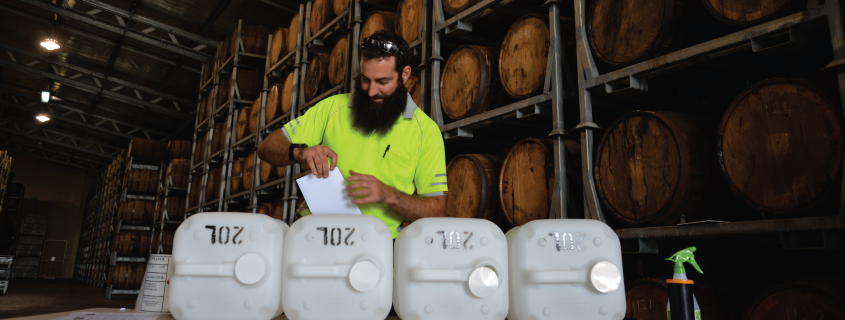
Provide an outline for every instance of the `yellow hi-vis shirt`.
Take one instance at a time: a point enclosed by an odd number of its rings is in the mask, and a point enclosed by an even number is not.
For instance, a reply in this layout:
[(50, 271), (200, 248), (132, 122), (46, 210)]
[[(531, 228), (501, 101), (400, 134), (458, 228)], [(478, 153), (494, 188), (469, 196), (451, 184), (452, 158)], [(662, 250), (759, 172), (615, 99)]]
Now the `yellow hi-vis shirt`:
[[(318, 145), (326, 146), (338, 154), (338, 166), (345, 180), (350, 176), (350, 170), (360, 173), (374, 176), (383, 183), (409, 195), (415, 192), (421, 196), (436, 196), (445, 195), (447, 191), (446, 168), (443, 138), (438, 127), (422, 110), (418, 108), (409, 94), (404, 111), (388, 134), (381, 136), (375, 133), (364, 135), (352, 126), (351, 94), (341, 94), (324, 99), (301, 116), (286, 124), (284, 133), (292, 143), (305, 144), (311, 147)], [(384, 203), (358, 205), (363, 214), (378, 217), (389, 227), (395, 239), (404, 219)], [(303, 209), (302, 215), (311, 214)]]

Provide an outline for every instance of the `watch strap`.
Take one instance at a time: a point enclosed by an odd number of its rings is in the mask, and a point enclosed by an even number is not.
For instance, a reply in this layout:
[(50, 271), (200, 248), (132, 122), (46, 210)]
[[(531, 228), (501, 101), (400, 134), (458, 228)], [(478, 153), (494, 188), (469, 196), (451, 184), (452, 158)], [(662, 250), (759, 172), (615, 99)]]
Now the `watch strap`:
[(297, 162), (295, 158), (294, 157), (294, 149), (297, 148), (304, 148), (308, 146), (305, 144), (291, 144), (289, 148), (289, 160), (293, 162)]

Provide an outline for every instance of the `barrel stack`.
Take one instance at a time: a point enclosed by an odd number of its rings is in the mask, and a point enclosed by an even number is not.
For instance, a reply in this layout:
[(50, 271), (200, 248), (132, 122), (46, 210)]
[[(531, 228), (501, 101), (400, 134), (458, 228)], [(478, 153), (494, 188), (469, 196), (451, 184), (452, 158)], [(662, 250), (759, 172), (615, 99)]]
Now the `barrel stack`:
[(163, 159), (160, 171), (160, 182), (157, 187), (152, 237), (151, 253), (155, 254), (164, 251), (158, 245), (167, 232), (171, 232), (186, 218), (185, 210), (188, 205), (186, 196), (190, 179), (191, 157), (190, 146), (192, 141), (182, 140), (172, 140), (168, 142), (168, 157)]
[[(121, 208), (120, 199), (122, 195), (122, 188), (126, 171), (125, 162), (125, 153), (121, 153), (107, 168), (99, 177), (93, 190), (91, 198), (87, 203), (83, 220), (76, 265), (76, 278), (84, 283), (100, 287), (106, 287), (109, 283), (110, 255), (114, 241), (114, 223), (127, 215), (120, 210), (126, 210), (126, 204)], [(139, 210), (136, 217), (134, 209), (130, 217), (144, 219), (143, 210)]]
[(110, 247), (107, 296), (110, 297), (114, 290), (136, 290), (140, 289), (146, 267), (146, 259), (150, 253), (153, 223), (155, 219), (156, 200), (162, 176), (160, 170), (164, 168), (165, 159), (172, 155), (185, 156), (187, 141), (173, 141), (169, 144), (149, 139), (133, 139), (127, 149), (124, 179), (117, 205), (117, 216), (112, 226), (114, 234)]

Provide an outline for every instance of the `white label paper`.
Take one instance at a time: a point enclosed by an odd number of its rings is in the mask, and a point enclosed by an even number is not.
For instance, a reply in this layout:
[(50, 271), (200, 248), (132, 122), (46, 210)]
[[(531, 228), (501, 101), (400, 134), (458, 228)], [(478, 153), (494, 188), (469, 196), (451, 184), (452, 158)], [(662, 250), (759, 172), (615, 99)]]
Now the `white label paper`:
[(337, 167), (331, 171), (328, 178), (318, 178), (313, 173), (297, 179), (297, 183), (303, 194), (308, 204), (308, 207), (312, 214), (361, 214), (359, 207), (351, 202), (352, 198), (347, 195), (346, 187), (347, 185), (340, 171), (340, 167)]
[(167, 312), (169, 311), (165, 301), (167, 290), (168, 272), (171, 266), (171, 262), (172, 256), (168, 255), (154, 255), (150, 256), (142, 289), (141, 287), (142, 295), (140, 303), (140, 308), (136, 311), (147, 312)]

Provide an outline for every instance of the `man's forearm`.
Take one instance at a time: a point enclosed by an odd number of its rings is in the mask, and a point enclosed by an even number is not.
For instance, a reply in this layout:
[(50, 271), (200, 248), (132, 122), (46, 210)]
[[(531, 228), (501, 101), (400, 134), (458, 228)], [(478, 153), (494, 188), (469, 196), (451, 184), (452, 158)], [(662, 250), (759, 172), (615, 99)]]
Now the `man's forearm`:
[(289, 150), (291, 143), (285, 135), (282, 128), (272, 133), (259, 145), (257, 154), (260, 159), (275, 167), (285, 167), (294, 163), (289, 159)]
[(408, 195), (392, 188), (394, 192), (386, 203), (396, 212), (402, 216), (407, 221), (412, 222), (421, 218), (434, 217), (445, 217), (445, 211), (446, 196), (424, 197)]

